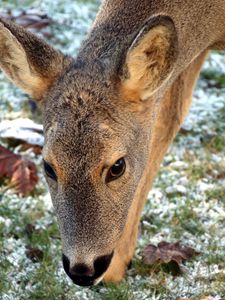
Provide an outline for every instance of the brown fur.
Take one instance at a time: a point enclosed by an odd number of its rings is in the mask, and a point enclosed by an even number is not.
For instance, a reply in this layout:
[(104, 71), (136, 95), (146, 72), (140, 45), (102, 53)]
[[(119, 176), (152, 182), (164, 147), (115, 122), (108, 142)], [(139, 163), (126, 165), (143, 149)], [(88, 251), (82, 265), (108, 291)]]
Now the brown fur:
[(121, 238), (118, 244), (114, 262), (109, 268), (104, 278), (107, 281), (119, 282), (123, 278), (125, 269), (132, 258), (135, 249), (139, 222), (142, 210), (150, 188), (160, 166), (160, 164), (168, 147), (179, 129), (190, 107), (192, 98), (192, 90), (198, 77), (202, 65), (207, 54), (207, 51), (201, 54), (179, 77), (166, 94), (158, 110), (157, 119), (153, 127), (153, 138), (148, 162), (146, 166), (142, 180), (136, 192), (135, 199), (130, 208), (126, 225)]
[[(147, 194), (168, 146), (172, 141), (188, 111), (191, 101), (192, 91), (208, 49), (218, 49), (225, 50), (225, 6), (223, 0), (190, 1), (146, 0), (139, 1), (119, 0), (104, 0), (89, 36), (83, 43), (75, 60), (64, 56), (33, 35), (13, 24), (3, 21), (0, 30), (1, 67), (16, 84), (38, 98), (42, 97), (44, 127), (46, 143), (43, 152), (44, 159), (54, 168), (59, 182), (47, 178), (55, 210), (59, 221), (64, 253), (70, 260), (70, 266), (84, 264), (93, 270), (95, 260), (114, 251), (113, 258), (106, 272), (100, 278), (95, 278), (95, 282), (101, 280), (118, 282), (123, 278), (126, 266), (132, 258), (136, 243), (139, 219)], [(112, 165), (122, 157), (126, 159), (126, 170), (123, 176), (109, 183), (105, 182), (106, 175)], [(14, 59), (20, 54), (22, 61)]]
[(60, 74), (70, 62), (70, 59), (55, 50), (43, 41), (31, 33), (26, 32), (24, 29), (13, 24), (0, 19), (0, 50), (3, 54), (0, 63), (0, 67), (14, 83), (36, 99), (42, 99), (44, 94)]

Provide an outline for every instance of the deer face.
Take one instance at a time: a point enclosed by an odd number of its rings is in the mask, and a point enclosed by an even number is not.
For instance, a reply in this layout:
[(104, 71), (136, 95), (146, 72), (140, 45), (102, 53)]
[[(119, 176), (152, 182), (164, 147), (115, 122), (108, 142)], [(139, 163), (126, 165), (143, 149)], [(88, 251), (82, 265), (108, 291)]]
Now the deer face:
[(103, 275), (110, 263), (115, 248), (125, 226), (128, 211), (143, 171), (148, 150), (145, 142), (149, 135), (143, 129), (143, 125), (140, 118), (125, 105), (121, 105), (117, 95), (113, 94), (110, 88), (101, 88), (100, 92), (93, 93), (92, 85), (96, 87), (100, 84), (94, 80), (89, 82), (82, 80), (73, 68), (72, 71), (67, 73), (60, 85), (60, 89), (53, 87), (45, 101), (44, 116), (45, 139), (46, 143), (43, 150), (44, 167), (53, 202), (60, 226), (61, 235), (63, 243), (64, 267), (67, 273), (75, 283), (82, 285), (89, 285), (94, 283)]
[(63, 263), (66, 272), (75, 283), (81, 285), (91, 285), (100, 281), (109, 267), (119, 240), (126, 224), (128, 214), (143, 175), (144, 167), (148, 159), (151, 142), (151, 127), (154, 121), (154, 115), (157, 99), (152, 96), (169, 77), (176, 57), (176, 37), (173, 23), (170, 18), (160, 16), (148, 20), (130, 43), (130, 46), (122, 51), (123, 57), (117, 61), (124, 62), (114, 70), (110, 70), (110, 64), (102, 66), (100, 58), (91, 59), (93, 55), (82, 60), (82, 55), (75, 60), (64, 56), (30, 33), (13, 24), (2, 21), (0, 25), (0, 49), (4, 54), (0, 60), (0, 66), (13, 82), (37, 99), (42, 99), (45, 141), (43, 152), (43, 164), (53, 203), (59, 223), (63, 246)]

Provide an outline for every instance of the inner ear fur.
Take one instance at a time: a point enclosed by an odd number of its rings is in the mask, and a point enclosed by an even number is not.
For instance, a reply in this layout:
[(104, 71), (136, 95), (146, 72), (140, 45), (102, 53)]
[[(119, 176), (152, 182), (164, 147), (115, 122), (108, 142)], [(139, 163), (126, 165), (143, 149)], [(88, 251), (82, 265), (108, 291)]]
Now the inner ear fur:
[(0, 67), (10, 80), (34, 98), (40, 100), (56, 79), (70, 63), (72, 59), (63, 55), (61, 52), (56, 50), (34, 34), (11, 22), (6, 21), (0, 17)]
[(126, 55), (123, 71), (121, 86), (122, 94), (127, 98), (132, 100), (136, 99), (146, 100), (168, 79), (173, 69), (174, 63), (177, 57), (178, 51), (178, 46), (176, 30), (173, 22), (170, 17), (161, 15), (159, 16), (151, 17), (137, 34), (130, 47)]

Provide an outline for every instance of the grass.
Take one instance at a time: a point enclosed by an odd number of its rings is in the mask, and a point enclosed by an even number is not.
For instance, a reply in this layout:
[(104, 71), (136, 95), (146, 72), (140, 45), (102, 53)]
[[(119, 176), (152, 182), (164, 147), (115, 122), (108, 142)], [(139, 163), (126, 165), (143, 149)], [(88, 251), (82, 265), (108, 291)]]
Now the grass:
[(210, 201), (212, 199), (218, 199), (216, 200), (221, 201), (222, 204), (225, 204), (224, 200), (225, 198), (225, 187), (223, 186), (219, 186), (212, 190), (210, 190), (206, 192), (207, 200)]
[[(31, 157), (39, 167), (40, 182), (32, 194), (24, 198), (20, 198), (14, 194), (12, 190), (5, 190), (8, 182), (2, 180), (0, 188), (0, 299), (7, 300), (35, 299), (52, 300), (149, 300), (174, 300), (180, 297), (200, 299), (208, 295), (217, 300), (225, 297), (225, 231), (224, 227), (225, 211), (225, 164), (224, 160), (225, 146), (225, 127), (224, 70), (222, 65), (225, 61), (225, 57), (219, 53), (213, 53), (205, 65), (195, 93), (193, 106), (189, 117), (185, 123), (189, 129), (181, 131), (168, 151), (144, 209), (140, 226), (140, 236), (132, 266), (127, 272), (126, 279), (119, 285), (101, 285), (90, 288), (81, 288), (72, 284), (62, 270), (61, 259), (61, 244), (56, 219), (50, 205), (45, 183), (41, 174), (40, 161), (39, 157)], [(54, 2), (44, 0), (42, 1), (24, 1), (23, 5), (41, 6), (54, 20), (53, 29), (56, 36), (51, 42), (61, 49), (74, 54), (97, 9), (98, 1), (78, 1), (83, 8), (90, 7), (80, 15), (75, 2), (58, 0)], [(146, 266), (141, 255), (143, 247), (150, 243), (156, 244), (163, 240), (173, 242), (179, 240), (199, 251), (200, 255), (185, 264), (185, 272), (175, 277), (168, 266)], [(27, 101), (27, 97), (11, 86), (4, 77), (0, 74), (0, 120), (27, 116), (32, 118)], [(13, 8), (21, 6), (21, 1), (3, 1), (3, 7), (9, 6)], [(34, 117), (40, 121), (40, 114)]]

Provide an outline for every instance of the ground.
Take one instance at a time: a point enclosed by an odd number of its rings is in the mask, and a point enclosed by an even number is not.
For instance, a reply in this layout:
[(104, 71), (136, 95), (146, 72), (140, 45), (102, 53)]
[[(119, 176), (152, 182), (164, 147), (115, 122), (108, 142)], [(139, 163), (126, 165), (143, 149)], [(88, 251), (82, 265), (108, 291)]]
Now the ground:
[[(212, 53), (205, 64), (194, 94), (193, 104), (190, 113), (177, 137), (167, 153), (149, 196), (142, 217), (138, 245), (131, 269), (127, 273), (126, 279), (119, 285), (99, 286), (91, 288), (81, 288), (73, 285), (65, 275), (61, 263), (61, 247), (59, 234), (49, 195), (43, 177), (41, 167), (41, 159), (28, 151), (27, 155), (37, 164), (41, 180), (31, 195), (23, 198), (19, 197), (11, 190), (6, 190), (5, 182), (0, 187), (0, 298), (4, 300), (38, 299), (95, 300), (137, 300), (154, 299), (167, 300), (181, 298), (189, 298), (200, 299), (210, 295), (215, 300), (225, 298), (225, 164), (224, 156), (225, 150), (225, 56), (221, 53)], [(36, 1), (11, 1), (1, 1), (1, 9), (12, 8), (15, 13), (21, 6), (26, 9), (32, 6), (47, 13), (54, 21), (52, 28), (54, 35), (49, 41), (67, 53), (75, 55), (81, 40), (88, 30), (97, 10), (99, 1), (42, 0)], [(201, 254), (185, 264), (183, 274), (174, 277), (162, 267), (150, 267), (143, 264), (141, 249), (149, 243), (156, 244), (163, 240), (173, 242), (179, 240), (184, 244), (193, 247)], [(0, 73), (0, 121), (22, 117), (32, 118), (26, 96), (16, 89)]]

